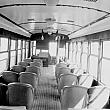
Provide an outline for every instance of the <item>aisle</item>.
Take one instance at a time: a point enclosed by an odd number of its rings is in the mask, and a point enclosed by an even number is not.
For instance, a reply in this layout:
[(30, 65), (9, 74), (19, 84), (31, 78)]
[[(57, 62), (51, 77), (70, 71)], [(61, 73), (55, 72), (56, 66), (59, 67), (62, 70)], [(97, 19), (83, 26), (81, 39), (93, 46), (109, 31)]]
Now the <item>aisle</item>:
[(57, 86), (54, 73), (54, 66), (50, 65), (52, 66), (47, 67), (43, 67), (42, 70), (41, 77), (40, 75), (39, 85), (37, 86), (36, 93), (33, 105), (31, 110), (60, 110), (61, 106), (60, 108), (60, 98), (58, 93)]

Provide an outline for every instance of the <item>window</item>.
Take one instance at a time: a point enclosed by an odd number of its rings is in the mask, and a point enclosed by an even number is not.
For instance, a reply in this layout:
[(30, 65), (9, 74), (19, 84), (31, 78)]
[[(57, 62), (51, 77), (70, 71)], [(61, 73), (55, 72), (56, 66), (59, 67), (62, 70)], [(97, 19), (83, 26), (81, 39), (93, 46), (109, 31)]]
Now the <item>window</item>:
[(68, 59), (68, 43), (66, 43), (66, 56)]
[(87, 54), (82, 54), (82, 69), (85, 70), (87, 69)]
[(79, 68), (80, 65), (80, 58), (81, 52), (77, 52), (77, 58), (76, 56), (77, 60), (77, 64)]
[(57, 42), (49, 42), (49, 52), (50, 56), (56, 56), (57, 46)]
[(88, 51), (88, 42), (84, 42), (83, 45), (83, 53), (87, 53)]
[(16, 40), (11, 40), (11, 50), (15, 50), (15, 46)]
[(101, 77), (101, 81), (105, 84), (110, 87), (110, 60), (103, 59), (102, 62), (102, 66)]
[(7, 62), (8, 56), (8, 52), (4, 52), (6, 53), (0, 53), (0, 73), (6, 69), (7, 67)]
[(78, 51), (81, 51), (81, 42), (78, 42), (77, 47), (78, 45)]
[(8, 49), (8, 39), (6, 38), (0, 38), (0, 52), (5, 51), (9, 50)]
[(21, 49), (21, 40), (18, 40), (18, 49)]
[(20, 62), (21, 60), (21, 50), (18, 50), (18, 58), (17, 62)]
[(99, 43), (97, 42), (91, 42), (91, 54), (98, 55), (98, 53)]
[(89, 73), (96, 77), (97, 77), (97, 73), (98, 63), (98, 57), (92, 56), (90, 56), (90, 64)]
[(48, 50), (41, 50), (41, 52), (48, 52)]
[(16, 53), (16, 51), (11, 51), (11, 56), (10, 60), (11, 58), (10, 62), (10, 66), (11, 68), (14, 64), (15, 65)]
[(105, 57), (110, 58), (110, 51), (109, 53), (110, 47), (110, 41), (104, 41), (103, 44), (103, 57)]
[(40, 53), (40, 49), (36, 49), (36, 55)]

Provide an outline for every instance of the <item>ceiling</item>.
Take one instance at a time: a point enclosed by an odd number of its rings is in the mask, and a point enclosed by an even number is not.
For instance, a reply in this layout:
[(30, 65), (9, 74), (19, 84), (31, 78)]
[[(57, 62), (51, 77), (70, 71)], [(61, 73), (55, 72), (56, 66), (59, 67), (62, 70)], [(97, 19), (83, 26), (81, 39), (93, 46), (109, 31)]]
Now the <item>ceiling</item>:
[[(45, 3), (46, 0), (0, 0), (0, 27), (13, 32), (29, 37), (33, 34), (39, 33), (46, 32), (54, 33), (58, 32), (60, 34), (68, 35), (70, 39), (76, 37), (82, 36), (83, 35), (90, 34), (110, 29), (110, 0), (59, 0), (57, 5), (52, 6)], [(49, 0), (52, 1), (56, 1), (54, 0)]]

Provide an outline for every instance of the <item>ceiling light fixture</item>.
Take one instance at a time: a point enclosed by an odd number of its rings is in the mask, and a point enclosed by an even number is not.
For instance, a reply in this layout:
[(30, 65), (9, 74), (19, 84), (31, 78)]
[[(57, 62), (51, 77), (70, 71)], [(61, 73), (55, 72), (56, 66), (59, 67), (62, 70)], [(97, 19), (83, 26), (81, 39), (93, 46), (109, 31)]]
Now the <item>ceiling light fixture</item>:
[(44, 0), (44, 3), (48, 6), (56, 6), (58, 4), (59, 0)]

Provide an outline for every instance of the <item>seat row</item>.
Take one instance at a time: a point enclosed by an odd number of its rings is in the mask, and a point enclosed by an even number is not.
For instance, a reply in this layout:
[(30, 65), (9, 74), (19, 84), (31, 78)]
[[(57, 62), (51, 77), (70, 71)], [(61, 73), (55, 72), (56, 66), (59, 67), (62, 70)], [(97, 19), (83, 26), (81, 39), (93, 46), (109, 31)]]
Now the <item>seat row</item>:
[(34, 92), (33, 87), (29, 84), (24, 83), (20, 83), (14, 82), (15, 83), (11, 83), (7, 85), (6, 84), (0, 83), (0, 105), (5, 106), (24, 106), (28, 109), (32, 107), (33, 102), (34, 98)]
[(75, 72), (72, 73), (70, 68), (69, 67), (68, 68), (66, 63), (62, 63), (57, 64), (55, 69), (55, 73), (56, 79), (58, 86), (58, 90), (61, 96), (61, 106), (62, 110), (68, 110), (70, 108), (78, 109), (85, 108), (104, 108), (107, 103), (109, 99), (109, 89), (107, 87), (103, 86), (97, 86), (91, 87), (94, 79), (92, 75), (86, 73), (82, 74), (74, 74), (76, 73), (80, 70), (78, 69), (77, 68), (77, 72), (73, 73)]
[[(3, 71), (1, 76), (2, 80), (0, 84), (0, 105), (4, 105), (19, 106), (26, 106), (26, 108), (30, 108), (32, 105), (35, 93), (34, 93), (36, 89), (39, 79), (39, 76), (41, 73), (40, 67), (42, 66), (41, 61), (40, 59), (35, 59), (37, 60), (32, 61), (32, 59), (26, 59), (23, 61), (18, 63), (18, 65), (14, 65), (11, 69), (10, 71)], [(4, 102), (2, 101), (3, 99), (4, 101)], [(4, 83), (6, 84), (3, 84)]]

